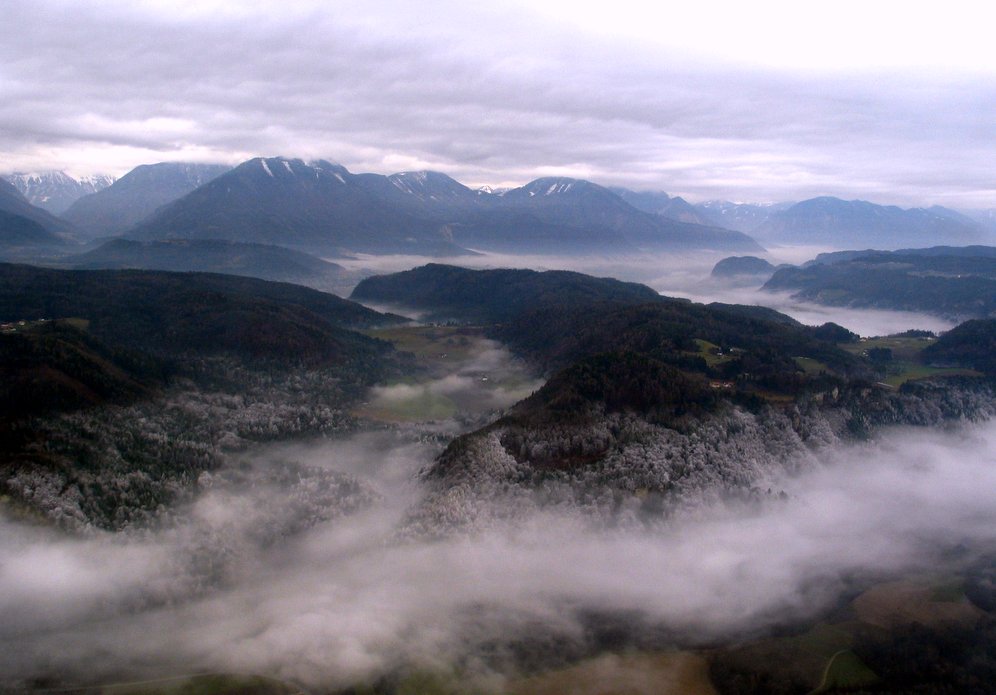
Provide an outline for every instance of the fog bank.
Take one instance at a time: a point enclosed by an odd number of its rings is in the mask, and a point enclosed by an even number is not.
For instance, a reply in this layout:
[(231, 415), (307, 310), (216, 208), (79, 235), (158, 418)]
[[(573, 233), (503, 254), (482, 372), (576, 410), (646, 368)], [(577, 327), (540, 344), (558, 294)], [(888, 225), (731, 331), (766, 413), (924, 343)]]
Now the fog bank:
[(580, 615), (592, 612), (631, 612), (684, 642), (696, 643), (789, 618), (810, 615), (831, 604), (850, 577), (931, 568), (944, 551), (961, 546), (963, 554), (996, 548), (996, 423), (941, 432), (897, 429), (872, 442), (821, 453), (817, 470), (779, 482), (790, 497), (747, 515), (720, 509), (654, 534), (587, 530), (577, 517), (543, 514), (477, 536), (405, 542), (394, 536), (398, 522), (420, 493), (412, 477), (438, 453), (440, 444), (393, 432), (368, 433), (340, 441), (266, 447), (241, 463), (237, 476), (219, 471), (178, 526), (138, 535), (71, 539), (5, 519), (0, 531), (0, 667), (7, 685), (42, 676), (96, 681), (204, 671), (265, 673), (315, 686), (343, 685), (375, 676), (401, 664), (446, 665), (473, 657), (476, 647), (547, 631), (581, 640)]

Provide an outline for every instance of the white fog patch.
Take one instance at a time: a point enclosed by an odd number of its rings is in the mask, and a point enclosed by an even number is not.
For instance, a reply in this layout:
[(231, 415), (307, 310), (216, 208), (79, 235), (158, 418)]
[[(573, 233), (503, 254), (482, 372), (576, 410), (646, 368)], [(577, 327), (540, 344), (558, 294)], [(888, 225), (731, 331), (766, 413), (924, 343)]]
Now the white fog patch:
[[(397, 540), (397, 523), (420, 495), (412, 477), (439, 449), (393, 432), (313, 445), (276, 445), (260, 450), (255, 466), (295, 459), (304, 465), (360, 478), (363, 486), (380, 492), (369, 506), (260, 544), (257, 525), (268, 499), (234, 485), (221, 494), (212, 487), (180, 527), (147, 534), (147, 538), (112, 536), (73, 541), (4, 520), (0, 535), (0, 593), (5, 620), (0, 626), (0, 668), (10, 682), (55, 671), (68, 677), (225, 670), (261, 672), (314, 685), (342, 685), (372, 676), (405, 662), (442, 665), (474, 648), (474, 640), (499, 639), (546, 627), (566, 636), (579, 631), (575, 611), (634, 611), (695, 641), (789, 617), (807, 616), (832, 603), (846, 578), (856, 573), (886, 573), (932, 566), (938, 551), (957, 546), (983, 552), (996, 544), (996, 423), (943, 432), (897, 429), (872, 442), (823, 453), (821, 467), (779, 482), (790, 497), (749, 515), (719, 508), (654, 533), (588, 530), (576, 517), (542, 513), (477, 535), (438, 540)], [(217, 558), (230, 553), (234, 568), (221, 583), (193, 592), (199, 538), (225, 541), (210, 548)], [(170, 597), (168, 601), (142, 601), (151, 592)], [(253, 504), (231, 504), (241, 495)], [(227, 511), (207, 510), (222, 501)], [(271, 504), (287, 504), (275, 493)]]
[(807, 325), (821, 325), (827, 322), (834, 322), (864, 337), (889, 335), (912, 329), (930, 330), (936, 332), (946, 331), (954, 326), (954, 322), (923, 312), (900, 311), (829, 306), (793, 299), (791, 293), (760, 291), (759, 282), (747, 287), (734, 283), (701, 281), (692, 285), (672, 286), (657, 284), (652, 285), (663, 295), (688, 299), (692, 301), (706, 304), (714, 302), (763, 306), (777, 310)]
[(496, 341), (482, 338), (473, 338), (466, 357), (451, 366), (453, 371), (440, 376), (425, 377), (414, 383), (402, 383), (371, 387), (366, 404), (367, 409), (410, 412), (413, 419), (423, 421), (446, 419), (457, 415), (472, 416), (505, 409), (539, 389), (544, 381), (532, 377), (522, 362), (513, 357), (509, 351)]
[(423, 399), (426, 395), (441, 395), (456, 399), (471, 393), (484, 410), (489, 410), (506, 408), (532, 393), (537, 388), (530, 385), (525, 387), (509, 388), (500, 386), (484, 391), (480, 391), (478, 382), (489, 378), (485, 376), (480, 377), (457, 375), (451, 375), (423, 384), (412, 385), (404, 384), (374, 387), (371, 391), (371, 403), (376, 406)]
[(920, 312), (836, 307), (795, 300), (785, 293), (756, 292), (751, 302), (741, 299), (741, 303), (760, 303), (786, 314), (807, 325), (820, 325), (826, 322), (834, 322), (864, 337), (888, 335), (902, 332), (912, 329), (929, 330), (935, 332), (942, 332), (954, 327), (956, 323), (931, 314)]

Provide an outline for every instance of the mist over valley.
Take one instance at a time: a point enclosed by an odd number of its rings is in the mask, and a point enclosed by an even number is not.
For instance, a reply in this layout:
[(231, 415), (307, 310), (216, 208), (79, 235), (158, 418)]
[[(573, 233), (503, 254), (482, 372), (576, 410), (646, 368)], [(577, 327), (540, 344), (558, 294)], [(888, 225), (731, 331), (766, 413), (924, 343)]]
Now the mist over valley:
[(986, 695), (996, 682), (996, 125), (991, 22), (980, 3), (773, 3), (456, 3), (186, 0), (79, 2), (4, 0), (0, 116), (0, 694), (159, 695)]

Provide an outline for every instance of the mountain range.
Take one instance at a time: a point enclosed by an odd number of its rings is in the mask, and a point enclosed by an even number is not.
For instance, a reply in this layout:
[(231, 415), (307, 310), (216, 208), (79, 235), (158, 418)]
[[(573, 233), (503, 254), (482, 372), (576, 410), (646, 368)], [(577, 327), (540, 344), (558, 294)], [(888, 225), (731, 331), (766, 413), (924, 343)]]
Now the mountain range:
[(762, 204), (713, 200), (694, 205), (695, 209), (713, 224), (750, 234), (755, 229), (765, 222), (773, 214), (792, 207), (795, 203), (789, 202)]
[(86, 195), (93, 194), (113, 184), (114, 177), (100, 174), (89, 176), (75, 177), (63, 171), (47, 171), (36, 173), (13, 173), (4, 177), (18, 189), (31, 204), (42, 208), (55, 215), (61, 215), (76, 201)]
[[(663, 192), (605, 188), (589, 181), (549, 176), (509, 190), (471, 189), (439, 171), (402, 172), (390, 175), (356, 174), (335, 163), (271, 157), (251, 159), (235, 167), (170, 162), (140, 166), (111, 184), (76, 200), (59, 218), (33, 204), (7, 180), (0, 191), (0, 243), (8, 257), (30, 260), (30, 248), (49, 248), (61, 242), (123, 237), (141, 242), (218, 240), (288, 248), (327, 257), (355, 253), (449, 256), (485, 251), (521, 253), (632, 253), (687, 250), (762, 251), (753, 236), (765, 244), (895, 248), (923, 245), (980, 243), (989, 235), (985, 216), (974, 217), (943, 207), (904, 209), (830, 197), (767, 205), (713, 201), (695, 205)], [(85, 181), (60, 174), (41, 176), (22, 175), (14, 179), (48, 205), (56, 204), (55, 193), (45, 194), (42, 186), (104, 186), (110, 179), (98, 177)], [(196, 263), (186, 268), (172, 264), (171, 269), (202, 269)]]
[(444, 174), (433, 172), (406, 172), (389, 176), (350, 173), (345, 167), (325, 161), (311, 162), (276, 157), (252, 159), (166, 206), (127, 233), (130, 237), (144, 240), (174, 238), (204, 239), (216, 238), (286, 245), (327, 255), (344, 251), (446, 255), (466, 252), (468, 248), (565, 252), (598, 250), (635, 251), (645, 248), (713, 248), (755, 250), (760, 248), (746, 235), (712, 227), (677, 222), (638, 210), (607, 189), (590, 182), (564, 178), (544, 178), (500, 194), (471, 190)]
[(722, 221), (700, 210), (698, 206), (693, 206), (682, 198), (677, 196), (673, 197), (662, 191), (632, 191), (624, 188), (614, 187), (609, 189), (635, 208), (673, 220), (709, 226), (717, 226), (731, 229), (735, 228), (722, 223)]
[(824, 245), (845, 248), (871, 245), (891, 249), (914, 245), (933, 245), (942, 244), (959, 245), (977, 243), (985, 239), (985, 233), (977, 224), (955, 211), (937, 207), (904, 209), (894, 206), (883, 206), (860, 200), (846, 201), (831, 197), (818, 197), (798, 203), (784, 210), (774, 212), (751, 233), (758, 238), (769, 243), (794, 245)]
[(996, 232), (995, 215), (980, 210), (967, 214), (941, 206), (906, 209), (858, 200), (849, 201), (827, 196), (791, 203), (758, 204), (711, 201), (691, 205), (679, 197), (672, 197), (662, 192), (635, 192), (613, 188), (625, 200), (638, 208), (667, 218), (721, 227), (746, 233), (765, 244), (784, 245), (810, 245), (850, 248), (872, 244), (881, 248), (894, 249), (912, 245), (961, 244), (981, 243)]

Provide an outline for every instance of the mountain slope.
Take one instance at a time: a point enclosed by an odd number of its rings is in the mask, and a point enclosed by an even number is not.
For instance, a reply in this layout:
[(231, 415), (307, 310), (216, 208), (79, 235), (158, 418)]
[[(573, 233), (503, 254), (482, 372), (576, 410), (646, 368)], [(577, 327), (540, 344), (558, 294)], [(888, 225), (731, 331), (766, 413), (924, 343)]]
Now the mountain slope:
[(155, 352), (162, 350), (232, 350), (254, 355), (291, 356), (296, 355), (333, 356), (341, 343), (351, 344), (358, 338), (346, 329), (398, 323), (398, 317), (381, 314), (345, 299), (299, 286), (230, 275), (131, 270), (56, 270), (23, 265), (0, 264), (0, 321), (76, 318), (89, 320), (92, 335), (110, 344)]
[(0, 332), (0, 422), (10, 418), (32, 417), (50, 412), (66, 411), (110, 401), (125, 402), (148, 394), (154, 385), (161, 383), (161, 365), (109, 347), (66, 320), (48, 322)]
[(606, 189), (589, 182), (570, 179), (540, 179), (500, 195), (471, 190), (446, 175), (435, 172), (406, 172), (389, 176), (353, 174), (341, 166), (322, 161), (310, 163), (283, 158), (253, 159), (157, 212), (128, 235), (138, 239), (214, 238), (284, 245), (327, 255), (346, 251), (446, 255), (466, 252), (465, 247), (507, 251), (584, 252), (612, 250), (633, 252), (649, 248), (721, 248), (735, 250), (760, 250), (752, 239), (736, 232), (669, 220), (637, 210)]
[(63, 217), (77, 227), (82, 237), (91, 238), (117, 235), (129, 229), (164, 205), (179, 198), (228, 170), (228, 166), (184, 163), (159, 163), (137, 167), (108, 187), (79, 199), (66, 210)]
[(943, 334), (938, 340), (924, 349), (922, 353), (923, 359), (930, 363), (939, 363), (970, 367), (996, 377), (996, 319), (974, 319), (961, 324)]
[[(831, 325), (813, 329), (755, 307), (704, 305), (663, 298), (655, 302), (630, 305), (593, 304), (572, 306), (545, 301), (490, 330), (516, 354), (551, 374), (545, 385), (488, 426), (453, 440), (439, 457), (420, 474), (428, 490), (406, 517), (405, 532), (443, 535), (517, 521), (538, 508), (577, 513), (572, 522), (616, 529), (667, 526), (678, 509), (696, 510), (720, 500), (752, 509), (772, 498), (771, 482), (805, 464), (812, 450), (863, 435), (875, 426), (901, 424), (928, 426), (963, 418), (985, 418), (996, 412), (992, 380), (972, 376), (907, 384), (896, 390), (877, 385), (882, 373), (852, 345), (853, 352), (843, 350), (836, 341), (857, 338)], [(961, 361), (990, 355), (993, 327), (985, 325), (959, 338), (958, 346), (987, 341)]]
[(91, 251), (68, 258), (65, 262), (74, 269), (122, 269), (126, 268), (188, 272), (224, 273), (299, 284), (320, 289), (331, 289), (342, 284), (342, 267), (303, 253), (282, 247), (217, 240), (175, 240), (142, 242), (123, 239), (114, 239)]
[(14, 186), (4, 179), (0, 179), (0, 248), (7, 248), (29, 246), (45, 246), (63, 244), (70, 231), (69, 225), (42, 209), (30, 204)]
[(500, 199), (502, 208), (528, 213), (544, 223), (563, 226), (583, 232), (582, 240), (609, 248), (637, 249), (646, 248), (763, 250), (750, 237), (734, 231), (675, 221), (636, 209), (610, 190), (587, 181), (560, 177), (549, 177), (535, 180), (523, 187), (505, 192)]
[(728, 201), (715, 200), (699, 203), (693, 207), (711, 224), (725, 228), (751, 234), (774, 213), (791, 207), (792, 203), (757, 204), (749, 203), (736, 203)]
[(666, 218), (678, 221), (709, 226), (723, 226), (704, 214), (680, 197), (673, 197), (662, 191), (633, 191), (623, 188), (613, 188), (609, 189), (629, 204), (640, 210)]
[(225, 275), (147, 271), (70, 271), (0, 264), (0, 489), (6, 509), (27, 510), (62, 527), (119, 529), (134, 524), (149, 525), (169, 514), (167, 507), (193, 499), (202, 472), (215, 472), (227, 462), (225, 452), (256, 442), (338, 431), (351, 423), (344, 409), (400, 364), (390, 344), (348, 328), (394, 323), (394, 319), (339, 298), (293, 285)]
[(25, 247), (54, 246), (62, 244), (63, 240), (59, 237), (34, 220), (6, 211), (0, 210), (0, 249), (6, 250), (17, 249)]

